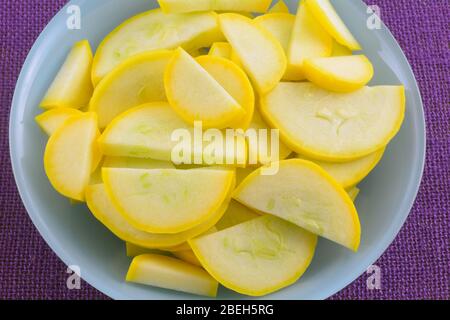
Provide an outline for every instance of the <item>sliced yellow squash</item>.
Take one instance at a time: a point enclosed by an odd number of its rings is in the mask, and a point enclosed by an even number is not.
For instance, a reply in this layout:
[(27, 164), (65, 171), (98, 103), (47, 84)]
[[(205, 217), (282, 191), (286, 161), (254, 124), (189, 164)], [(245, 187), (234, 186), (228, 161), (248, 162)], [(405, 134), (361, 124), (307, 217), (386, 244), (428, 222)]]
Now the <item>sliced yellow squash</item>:
[(196, 169), (188, 170), (166, 169), (141, 169), (103, 168), (103, 179), (106, 188), (114, 204), (122, 215), (136, 228), (143, 231), (155, 233), (178, 233), (192, 228), (204, 222), (213, 216), (225, 201), (229, 191), (235, 180), (235, 174), (233, 170)]
[(209, 47), (212, 43), (223, 40), (223, 36), (218, 26), (216, 13), (212, 12), (184, 14), (165, 14), (159, 9), (149, 11), (139, 14), (125, 21), (109, 34), (101, 43), (95, 55), (92, 68), (92, 81), (95, 85), (119, 64), (131, 56), (148, 51), (166, 49), (174, 49), (181, 46), (187, 50), (195, 49), (205, 47)]
[(93, 88), (90, 77), (93, 57), (90, 45), (86, 39), (75, 44), (66, 59), (40, 104), (42, 108), (47, 109), (63, 107), (68, 108), (80, 109), (88, 105), (92, 94)]
[(307, 79), (320, 87), (333, 92), (343, 92), (343, 93), (355, 91), (366, 85), (372, 78), (374, 74), (374, 69), (371, 62), (363, 55), (354, 55), (350, 56), (329, 57), (305, 59), (303, 66), (303, 71)]
[(136, 55), (126, 60), (109, 73), (104, 79), (96, 88), (90, 104), (90, 110), (96, 112), (99, 117), (99, 126), (104, 129), (116, 116), (129, 109), (146, 103), (163, 101), (167, 101), (164, 85), (164, 72), (173, 54), (173, 51), (154, 51)]
[(347, 192), (352, 200), (354, 203), (356, 199), (360, 192), (360, 189), (357, 187), (353, 187), (349, 189), (348, 188)]
[(283, 0), (279, 0), (276, 4), (272, 6), (268, 12), (269, 13), (289, 13), (289, 9), (285, 2)]
[(283, 76), (286, 70), (286, 57), (283, 49), (281, 45), (272, 35), (272, 34), (251, 19), (242, 16), (237, 14), (228, 13), (219, 15), (219, 20), (221, 28), (228, 41), (232, 46), (244, 68), (259, 93), (263, 94), (273, 89)]
[(351, 50), (344, 46), (338, 43), (337, 41), (333, 40), (333, 47), (331, 56), (348, 56), (353, 54), (353, 52)]
[(63, 125), (65, 121), (74, 116), (78, 116), (82, 115), (82, 112), (76, 109), (70, 108), (66, 108), (60, 107), (62, 108), (55, 108), (47, 111), (37, 116), (35, 119), (38, 124), (43, 131), (50, 137), (57, 129)]
[(188, 0), (158, 0), (158, 2), (165, 13), (180, 13), (204, 11), (233, 11), (245, 13), (265, 13), (273, 0), (194, 0), (196, 1)]
[(245, 111), (233, 97), (192, 57), (182, 49), (180, 47), (175, 53), (168, 66), (165, 73), (164, 80), (167, 98), (170, 104), (177, 114), (189, 124), (193, 125), (195, 121), (201, 121), (204, 128), (226, 128), (235, 121), (239, 120), (245, 115)]
[(153, 249), (145, 248), (138, 246), (132, 243), (126, 242), (126, 252), (127, 256), (133, 258), (140, 255), (147, 254), (169, 255), (171, 253), (157, 249)]
[(361, 50), (361, 47), (357, 40), (354, 37), (345, 24), (336, 12), (329, 0), (305, 0), (306, 4), (308, 8), (313, 14), (315, 18), (332, 37), (339, 43), (347, 47), (353, 51)]
[(144, 169), (173, 169), (176, 167), (172, 163), (165, 161), (155, 160), (151, 159), (147, 159), (124, 157), (106, 157), (103, 163), (103, 167), (117, 168)]
[(191, 264), (181, 261), (177, 259), (161, 255), (149, 254), (144, 254), (134, 258), (131, 264), (126, 277), (126, 281), (168, 289), (190, 293), (205, 296), (216, 297), (218, 288), (218, 282), (213, 279), (207, 272), (200, 268)]
[(237, 122), (230, 125), (230, 127), (236, 128), (246, 129), (248, 128), (253, 117), (255, 106), (255, 95), (251, 84), (247, 76), (237, 65), (226, 59), (209, 55), (210, 56), (202, 56), (196, 59), (199, 64), (226, 90), (245, 111), (245, 116)]
[[(291, 14), (287, 13), (273, 13), (269, 14), (261, 15), (253, 20), (259, 24), (268, 31), (279, 41), (287, 55), (289, 51), (289, 45), (293, 28), (295, 21), (295, 16)], [(303, 80), (304, 76), (295, 69), (298, 69), (294, 66), (292, 66), (288, 63), (286, 71), (283, 77), (283, 80), (294, 81), (299, 80)]]
[(230, 44), (226, 42), (217, 42), (212, 45), (208, 54), (214, 56), (223, 57), (221, 58), (231, 59), (232, 48)]
[(157, 234), (144, 232), (137, 229), (130, 225), (124, 217), (117, 211), (107, 193), (104, 184), (95, 184), (87, 187), (86, 192), (86, 202), (92, 214), (114, 234), (122, 240), (133, 244), (133, 245), (148, 249), (161, 249), (165, 251), (189, 250), (190, 248), (186, 243), (187, 240), (200, 235), (211, 229), (223, 215), (228, 206), (228, 200), (205, 222), (193, 228), (183, 232), (174, 234)]
[(256, 218), (261, 217), (256, 212), (232, 199), (227, 210), (223, 216), (216, 225), (216, 228), (220, 231), (234, 226)]
[(297, 155), (297, 158), (309, 160), (317, 164), (321, 167), (337, 181), (341, 185), (345, 188), (349, 188), (354, 186), (363, 180), (375, 167), (381, 160), (385, 150), (383, 147), (382, 149), (362, 158), (357, 159), (353, 161), (348, 162), (336, 163), (314, 160), (310, 158), (299, 155)]
[(185, 251), (181, 251), (173, 252), (173, 255), (177, 258), (183, 261), (199, 267), (202, 267), (201, 263), (199, 261), (192, 250), (187, 250)]
[(316, 236), (290, 223), (273, 216), (266, 215), (224, 230), (214, 234), (190, 240), (191, 247), (205, 269), (218, 281), (226, 287), (239, 293), (254, 296), (262, 296), (276, 291), (292, 284), (298, 280), (307, 269), (313, 257), (317, 241)]
[(329, 239), (355, 251), (358, 249), (360, 240), (360, 224), (357, 212), (349, 196), (344, 189), (335, 182), (322, 168), (311, 162), (298, 159), (280, 161), (278, 174), (272, 175), (262, 175), (260, 168), (246, 178), (233, 193), (233, 198), (247, 206), (266, 213), (272, 214), (291, 222), (313, 233)]
[(97, 118), (94, 113), (88, 113), (80, 116), (75, 116), (66, 121), (49, 139), (48, 143), (45, 150), (44, 161), (45, 171), (50, 182), (55, 189), (61, 194), (74, 200), (84, 201), (84, 193), (90, 179), (90, 175), (94, 164), (94, 149), (98, 135)]
[(304, 78), (303, 69), (303, 63), (305, 59), (319, 57), (325, 57), (330, 56), (332, 52), (333, 42), (330, 36), (316, 20), (303, 1), (300, 1), (289, 45), (288, 55), (287, 53), (289, 69), (291, 73), (299, 79)]
[(342, 162), (351, 161), (368, 155), (385, 147), (398, 132), (404, 119), (405, 107), (405, 95), (403, 86), (384, 86), (366, 87), (351, 93), (332, 93), (322, 89), (310, 83), (281, 83), (276, 89), (261, 99), (261, 111), (264, 118), (274, 127), (279, 128), (282, 139), (288, 146), (298, 153), (312, 158), (332, 162)]

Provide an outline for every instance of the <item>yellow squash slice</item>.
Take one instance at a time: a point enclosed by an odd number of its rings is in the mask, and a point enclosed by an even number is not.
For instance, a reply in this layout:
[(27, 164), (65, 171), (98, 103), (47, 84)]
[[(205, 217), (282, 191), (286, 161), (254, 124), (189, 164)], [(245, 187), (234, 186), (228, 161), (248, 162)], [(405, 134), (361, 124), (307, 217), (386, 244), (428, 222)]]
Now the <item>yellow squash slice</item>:
[(231, 170), (197, 169), (188, 170), (166, 169), (143, 169), (103, 168), (103, 180), (109, 195), (120, 213), (136, 228), (143, 231), (155, 233), (178, 233), (192, 228), (204, 222), (213, 216), (226, 200), (230, 189), (235, 182), (235, 172)]
[(192, 126), (195, 121), (201, 121), (204, 128), (216, 128), (220, 129), (228, 127), (229, 125), (245, 116), (245, 111), (233, 97), (190, 55), (180, 48), (177, 50), (169, 64), (165, 73), (164, 80), (167, 98), (170, 104), (179, 116)]
[(231, 127), (236, 128), (246, 129), (248, 128), (253, 117), (255, 105), (255, 95), (251, 84), (247, 76), (237, 65), (226, 59), (208, 55), (210, 56), (202, 56), (196, 59), (199, 64), (227, 91), (244, 110), (246, 112), (244, 117), (237, 122), (230, 125)]
[(353, 51), (361, 50), (361, 46), (351, 33), (347, 27), (337, 13), (332, 5), (329, 0), (305, 0), (306, 4), (308, 8), (313, 14), (315, 18), (332, 37), (339, 43), (347, 47)]
[(87, 187), (86, 192), (86, 201), (89, 208), (93, 215), (113, 233), (122, 240), (133, 244), (133, 245), (148, 249), (160, 249), (165, 251), (184, 250), (190, 250), (189, 246), (185, 245), (186, 241), (192, 238), (200, 235), (211, 229), (223, 215), (228, 206), (228, 200), (205, 222), (193, 228), (186, 231), (174, 234), (161, 234), (149, 233), (138, 230), (128, 223), (126, 219), (117, 211), (106, 191), (104, 184), (95, 184)]
[(192, 250), (187, 250), (185, 251), (181, 251), (173, 252), (173, 255), (177, 258), (183, 261), (199, 267), (202, 267), (201, 263), (199, 261)]
[(347, 189), (347, 193), (348, 193), (353, 202), (355, 202), (355, 201), (358, 196), (360, 192), (360, 189), (357, 187), (353, 187), (349, 189)]
[(322, 89), (310, 83), (282, 83), (275, 89), (261, 100), (261, 111), (263, 116), (272, 126), (280, 129), (280, 134), (284, 142), (297, 153), (316, 159), (332, 162), (342, 162), (351, 161), (368, 155), (385, 147), (398, 132), (404, 119), (405, 107), (405, 95), (403, 86), (386, 86), (366, 87), (351, 93), (332, 93)]
[(212, 12), (185, 14), (165, 14), (159, 9), (149, 11), (139, 14), (122, 23), (103, 40), (96, 52), (92, 68), (92, 82), (96, 85), (111, 71), (122, 62), (131, 56), (151, 50), (174, 49), (181, 46), (187, 50), (195, 49), (205, 47), (209, 47), (212, 43), (223, 40), (223, 36), (218, 26), (217, 14)]
[(279, 0), (274, 6), (272, 6), (268, 12), (269, 13), (289, 13), (289, 9), (285, 2), (283, 0)]
[(374, 69), (371, 62), (363, 55), (354, 55), (350, 56), (329, 57), (305, 59), (303, 66), (303, 71), (307, 79), (320, 87), (333, 92), (343, 92), (343, 93), (355, 91), (366, 85), (372, 78), (374, 74)]
[(157, 249), (153, 249), (145, 248), (138, 246), (132, 243), (126, 242), (126, 251), (127, 257), (129, 257), (133, 258), (140, 255), (147, 254), (169, 255), (170, 255), (170, 252), (165, 251)]
[(74, 116), (78, 116), (82, 115), (82, 112), (76, 109), (70, 108), (54, 108), (43, 113), (39, 115), (35, 119), (42, 130), (49, 136), (50, 136), (59, 128), (70, 118)]
[(255, 171), (242, 182), (234, 192), (233, 198), (247, 206), (260, 211), (278, 216), (316, 234), (338, 243), (354, 251), (358, 250), (360, 239), (360, 224), (357, 212), (349, 196), (344, 189), (340, 186), (322, 169), (317, 165), (308, 161), (297, 159), (280, 161), (278, 174), (272, 175), (262, 175), (260, 170)]
[(75, 44), (67, 57), (65, 61), (40, 104), (42, 108), (47, 109), (63, 107), (68, 108), (80, 109), (88, 105), (92, 94), (93, 88), (90, 77), (93, 58), (90, 44), (86, 39)]
[(208, 55), (221, 57), (227, 59), (231, 59), (232, 49), (231, 45), (229, 43), (225, 42), (217, 42), (212, 45), (208, 54)]
[(337, 163), (327, 162), (315, 160), (299, 155), (297, 155), (298, 158), (312, 161), (320, 166), (329, 174), (341, 185), (346, 189), (354, 186), (363, 180), (376, 166), (380, 161), (385, 151), (385, 147), (367, 156), (348, 162)]
[(248, 221), (257, 218), (261, 216), (259, 215), (249, 208), (232, 199), (227, 210), (223, 216), (216, 225), (216, 228), (220, 231)]
[(94, 151), (98, 135), (97, 118), (94, 113), (89, 113), (79, 116), (75, 116), (66, 121), (49, 139), (48, 143), (45, 150), (44, 161), (45, 172), (53, 187), (61, 194), (74, 200), (84, 201), (84, 193), (90, 179), (90, 175), (94, 165)]
[(162, 101), (167, 101), (166, 97), (163, 78), (165, 70), (173, 54), (173, 51), (153, 51), (146, 53), (136, 55), (128, 59), (118, 66), (110, 73), (104, 79), (96, 88), (90, 104), (90, 110), (96, 112), (99, 117), (99, 126), (104, 129), (116, 116), (129, 109), (146, 103)]
[(237, 14), (228, 13), (219, 15), (220, 26), (225, 36), (237, 54), (242, 65), (254, 84), (258, 92), (261, 94), (267, 93), (274, 88), (283, 76), (286, 70), (286, 57), (283, 49), (281, 45), (272, 35), (272, 34), (251, 19), (242, 16)]
[[(273, 13), (269, 14), (263, 15), (254, 19), (255, 21), (268, 31), (279, 41), (287, 55), (289, 51), (289, 47), (291, 36), (295, 21), (295, 16), (291, 14), (287, 13)], [(288, 64), (287, 69), (283, 77), (283, 80), (294, 81), (299, 80), (303, 80), (304, 76), (297, 71), (295, 66), (292, 66)]]
[(226, 287), (242, 294), (253, 296), (261, 296), (277, 291), (294, 283), (301, 277), (308, 267), (313, 257), (317, 241), (316, 236), (290, 223), (273, 216), (266, 215), (224, 230), (214, 234), (190, 240), (191, 247), (205, 269), (218, 281)]
[(180, 13), (204, 11), (232, 11), (246, 13), (263, 13), (267, 11), (272, 1), (270, 0), (193, 0), (158, 0), (158, 2), (165, 13)]
[(172, 163), (165, 161), (150, 159), (135, 158), (123, 157), (106, 157), (103, 163), (103, 167), (115, 168), (146, 169), (173, 169), (176, 167)]
[(287, 53), (289, 68), (290, 72), (294, 74), (299, 79), (304, 78), (303, 69), (303, 63), (305, 59), (319, 57), (326, 57), (330, 56), (332, 52), (333, 42), (331, 37), (315, 19), (314, 17), (303, 1), (300, 1), (289, 45), (288, 55)]
[(134, 258), (131, 264), (126, 277), (126, 281), (168, 289), (190, 293), (205, 296), (216, 297), (218, 288), (218, 282), (211, 277), (207, 272), (200, 268), (191, 264), (181, 261), (177, 259), (161, 255), (149, 254), (144, 254)]
[(344, 46), (338, 43), (337, 41), (333, 40), (333, 47), (331, 56), (337, 57), (338, 56), (349, 56), (353, 54), (353, 53), (351, 50)]

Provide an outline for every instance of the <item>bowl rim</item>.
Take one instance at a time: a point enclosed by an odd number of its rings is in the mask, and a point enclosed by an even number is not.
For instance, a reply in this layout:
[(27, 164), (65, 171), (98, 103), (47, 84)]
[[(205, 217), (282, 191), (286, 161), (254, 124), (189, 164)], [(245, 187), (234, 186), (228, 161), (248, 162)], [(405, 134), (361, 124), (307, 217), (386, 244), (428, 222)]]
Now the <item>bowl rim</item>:
[[(66, 265), (70, 265), (71, 257), (59, 244), (56, 238), (47, 227), (35, 208), (25, 181), (26, 179), (19, 167), (19, 155), (17, 151), (17, 142), (16, 127), (14, 121), (18, 116), (24, 95), (23, 92), (27, 92), (26, 84), (29, 71), (40, 48), (49, 31), (65, 13), (67, 7), (74, 4), (82, 5), (87, 0), (71, 0), (62, 7), (48, 23), (36, 39), (21, 69), (15, 88), (10, 110), (9, 129), (9, 148), (12, 171), (20, 197), (28, 215), (41, 236), (52, 250)], [(411, 89), (420, 108), (417, 110), (419, 118), (419, 124), (423, 126), (423, 130), (419, 133), (419, 137), (422, 141), (419, 152), (422, 153), (422, 157), (418, 157), (419, 164), (414, 183), (409, 185), (402, 206), (406, 212), (391, 223), (391, 232), (386, 232), (387, 236), (372, 250), (373, 253), (359, 264), (366, 267), (355, 270), (340, 278), (330, 285), (326, 293), (319, 293), (317, 299), (325, 299), (342, 290), (358, 278), (365, 270), (382, 256), (398, 235), (413, 207), (420, 189), (425, 167), (427, 147), (427, 129), (423, 101), (416, 77), (404, 52), (389, 28), (381, 21), (387, 37), (391, 38), (394, 49), (400, 52), (399, 58), (406, 63), (406, 70), (412, 78)], [(83, 272), (82, 278), (93, 287), (113, 299), (130, 299), (130, 297), (114, 290), (97, 279), (90, 272)], [(358, 0), (353, 4), (368, 7), (362, 0)]]

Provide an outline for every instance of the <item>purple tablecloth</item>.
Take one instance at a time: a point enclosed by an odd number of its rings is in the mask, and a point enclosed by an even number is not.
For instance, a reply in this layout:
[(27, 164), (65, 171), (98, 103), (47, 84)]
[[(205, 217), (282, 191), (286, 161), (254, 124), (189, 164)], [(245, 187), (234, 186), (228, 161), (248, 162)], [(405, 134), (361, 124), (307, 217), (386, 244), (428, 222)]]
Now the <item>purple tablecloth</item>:
[[(331, 299), (450, 299), (449, 278), (450, 263), (449, 258), (450, 166), (450, 52), (449, 48), (450, 14), (450, 0), (369, 0), (367, 4), (377, 4), (381, 9), (381, 17), (395, 35), (410, 61), (420, 86), (425, 106), (428, 136), (428, 152), (424, 179), (415, 205), (405, 225), (392, 245), (375, 264), (381, 268), (381, 290), (368, 290), (366, 283), (367, 275), (363, 275)], [(22, 65), (30, 48), (41, 31), (54, 14), (65, 4), (66, 0), (0, 0), (1, 77), (0, 90), (0, 299), (106, 299), (107, 297), (84, 282), (79, 290), (68, 290), (66, 286), (66, 267), (44, 242), (30, 220), (22, 204), (16, 188), (10, 165), (8, 138), (9, 113), (14, 87)]]

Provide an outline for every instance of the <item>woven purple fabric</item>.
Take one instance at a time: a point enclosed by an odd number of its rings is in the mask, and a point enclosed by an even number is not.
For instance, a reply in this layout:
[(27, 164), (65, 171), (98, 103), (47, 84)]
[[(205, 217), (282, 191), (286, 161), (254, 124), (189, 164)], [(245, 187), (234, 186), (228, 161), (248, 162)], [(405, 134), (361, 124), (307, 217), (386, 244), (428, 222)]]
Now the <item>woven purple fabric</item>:
[[(428, 151), (425, 175), (416, 203), (405, 225), (394, 242), (376, 264), (382, 268), (381, 290), (368, 290), (366, 284), (367, 275), (363, 275), (331, 299), (450, 299), (449, 223), (450, 201), (450, 64), (449, 35), (450, 0), (369, 0), (367, 4), (377, 4), (381, 9), (381, 16), (396, 37), (411, 63), (420, 86), (425, 106), (428, 136)], [(16, 81), (27, 54), (40, 32), (56, 12), (65, 4), (66, 0), (0, 0), (1, 77), (0, 90), (0, 299), (107, 299), (107, 297), (84, 282), (80, 290), (67, 290), (66, 285), (66, 267), (51, 250), (40, 236), (28, 217), (19, 197), (11, 170), (8, 141), (8, 127), (10, 106)]]

